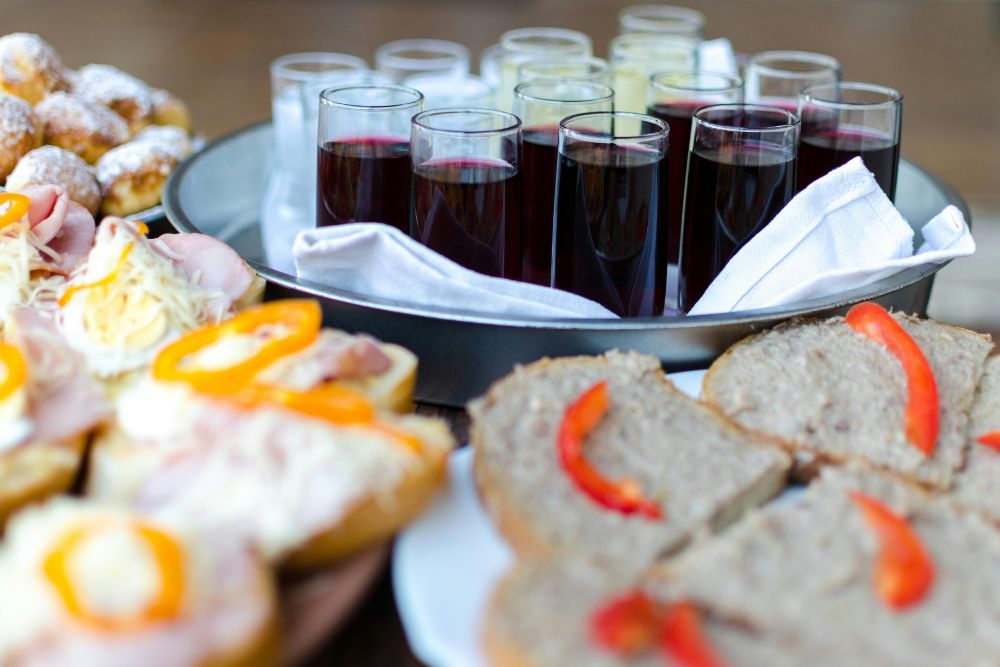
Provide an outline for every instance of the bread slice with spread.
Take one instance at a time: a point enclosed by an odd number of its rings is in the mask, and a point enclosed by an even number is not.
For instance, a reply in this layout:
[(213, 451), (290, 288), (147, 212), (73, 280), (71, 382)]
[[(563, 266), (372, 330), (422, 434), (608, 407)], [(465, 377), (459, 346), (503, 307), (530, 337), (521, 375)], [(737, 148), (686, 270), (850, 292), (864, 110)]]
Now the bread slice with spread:
[[(475, 478), (484, 504), (505, 537), (523, 555), (566, 553), (590, 558), (628, 570), (639, 570), (684, 546), (697, 533), (728, 525), (746, 509), (770, 499), (784, 487), (790, 458), (762, 438), (747, 434), (712, 408), (680, 393), (665, 377), (656, 358), (636, 353), (610, 352), (602, 356), (544, 360), (517, 369), (470, 405)], [(603, 415), (577, 415), (582, 397), (603, 383), (607, 410)], [(567, 442), (566, 429), (575, 430)]]
[[(917, 364), (904, 363), (885, 345), (865, 335), (843, 318), (794, 322), (751, 337), (733, 346), (712, 365), (704, 379), (703, 396), (743, 427), (778, 439), (795, 454), (800, 476), (809, 477), (820, 464), (856, 461), (902, 476), (929, 488), (948, 489), (966, 462), (968, 414), (986, 358), (993, 346), (989, 337), (965, 329), (895, 313), (889, 317), (916, 346), (929, 367), (936, 390), (934, 409), (913, 396), (909, 375)], [(907, 430), (911, 416), (935, 417), (934, 432), (924, 448), (916, 446)], [(862, 313), (875, 313), (876, 305), (864, 303)]]

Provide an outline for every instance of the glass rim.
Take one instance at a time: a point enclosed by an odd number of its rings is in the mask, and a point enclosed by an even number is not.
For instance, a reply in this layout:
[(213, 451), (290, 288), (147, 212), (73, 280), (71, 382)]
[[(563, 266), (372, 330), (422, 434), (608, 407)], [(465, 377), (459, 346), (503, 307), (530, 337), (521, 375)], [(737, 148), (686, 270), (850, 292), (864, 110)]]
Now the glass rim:
[[(475, 107), (446, 107), (423, 111), (414, 115), (411, 121), (411, 125), (418, 127), (429, 132), (459, 136), (485, 136), (506, 134), (521, 129), (522, 123), (521, 119), (512, 113), (494, 109)], [(446, 115), (461, 115), (459, 114), (469, 115), (490, 116), (507, 119), (509, 124), (502, 128), (479, 130), (469, 130), (442, 128), (428, 125), (425, 119), (435, 116)]]
[[(528, 27), (509, 30), (501, 35), (498, 43), (505, 54), (508, 50), (520, 53), (555, 53), (572, 51), (582, 46), (592, 49), (592, 40), (584, 33), (566, 28), (554, 27)], [(546, 46), (523, 44), (518, 44), (518, 48), (510, 48), (512, 43), (516, 43), (519, 40), (532, 38), (554, 38), (563, 40), (565, 44), (561, 45), (556, 49), (548, 48), (553, 45)]]
[[(417, 89), (401, 85), (385, 83), (359, 83), (350, 85), (338, 86), (324, 89), (320, 94), (320, 103), (328, 106), (348, 109), (369, 110), (400, 110), (417, 105), (424, 101), (424, 95)], [(414, 98), (408, 101), (389, 104), (360, 104), (331, 99), (335, 94), (352, 90), (375, 90), (386, 90), (414, 95)]]
[[(693, 122), (717, 130), (735, 133), (757, 134), (786, 131), (801, 126), (801, 120), (799, 115), (781, 107), (763, 104), (749, 103), (724, 103), (704, 106), (696, 109), (692, 115)], [(727, 109), (747, 111), (751, 110), (775, 112), (785, 117), (786, 122), (760, 128), (747, 128), (715, 122), (699, 117), (702, 112)]]
[(271, 76), (284, 78), (291, 81), (308, 81), (314, 78), (325, 75), (337, 69), (304, 70), (291, 68), (290, 65), (310, 63), (317, 64), (334, 64), (343, 65), (342, 70), (347, 71), (361, 71), (368, 70), (368, 63), (361, 57), (346, 53), (313, 51), (286, 54), (272, 60), (269, 67)]
[[(646, 4), (639, 4), (626, 7), (619, 11), (617, 16), (620, 27), (629, 28), (638, 28), (644, 25), (653, 25), (665, 21), (673, 20), (691, 25), (696, 25), (699, 29), (703, 29), (706, 22), (706, 15), (702, 12), (691, 8), (672, 5)], [(640, 29), (637, 32), (656, 32), (650, 30), (644, 31)], [(647, 16), (640, 15), (644, 13), (650, 14)], [(633, 27), (627, 24), (634, 23)]]
[[(648, 141), (668, 138), (669, 128), (666, 123), (658, 118), (642, 113), (622, 111), (593, 111), (571, 115), (561, 120), (559, 124), (560, 134), (580, 140), (596, 143), (613, 143), (617, 141)], [(649, 123), (657, 127), (657, 131), (634, 135), (619, 135), (611, 136), (597, 135), (590, 132), (582, 132), (567, 125), (584, 117), (605, 116), (624, 117)]]
[[(803, 88), (800, 92), (800, 101), (828, 108), (845, 109), (864, 109), (869, 110), (888, 109), (900, 105), (903, 100), (903, 95), (893, 88), (876, 84), (853, 81), (845, 82), (820, 82), (811, 84)], [(878, 102), (845, 102), (814, 95), (813, 92), (824, 87), (830, 87), (837, 90), (848, 90), (861, 91), (884, 95), (886, 99)]]
[[(714, 70), (695, 68), (686, 69), (671, 69), (654, 72), (650, 77), (650, 86), (655, 89), (697, 93), (701, 92), (714, 93), (736, 90), (742, 90), (744, 86), (744, 79), (738, 75)], [(729, 84), (709, 87), (689, 85), (670, 84), (657, 80), (668, 75), (690, 75), (696, 77), (706, 75), (716, 77), (720, 80), (728, 80)]]
[(589, 76), (610, 71), (610, 65), (607, 60), (596, 56), (576, 56), (574, 57), (545, 57), (525, 61), (519, 64), (518, 69), (519, 77), (527, 69), (534, 67), (569, 65), (576, 65), (581, 64), (603, 68), (584, 76)]
[[(836, 73), (840, 73), (840, 63), (835, 57), (814, 52), (790, 50), (782, 51), (766, 51), (754, 54), (748, 59), (746, 67), (747, 72), (754, 70), (775, 78), (784, 78), (788, 79), (803, 78), (807, 79), (821, 76), (831, 69)], [(814, 69), (794, 71), (771, 66), (765, 63), (777, 60), (782, 60), (817, 65)]]
[[(387, 65), (405, 69), (409, 66), (437, 66), (444, 67), (457, 62), (470, 62), (470, 53), (467, 47), (459, 43), (446, 40), (427, 38), (409, 38), (390, 41), (378, 47), (375, 52), (376, 67), (381, 62)], [(394, 50), (436, 52), (440, 54), (430, 58), (419, 58), (397, 55)]]
[[(699, 40), (686, 36), (673, 35), (665, 33), (648, 33), (634, 32), (616, 36), (610, 41), (608, 51), (610, 60), (614, 61), (617, 57), (622, 56), (632, 60), (658, 60), (663, 53), (675, 52), (696, 53), (698, 46)], [(637, 55), (630, 52), (635, 48), (642, 45), (651, 43), (660, 46), (659, 42), (663, 43), (661, 48), (656, 48), (651, 55)], [(677, 42), (674, 45), (668, 42)]]
[[(551, 80), (541, 79), (521, 83), (514, 87), (514, 98), (528, 101), (558, 104), (577, 105), (597, 103), (607, 101), (614, 101), (614, 90), (608, 85), (588, 81), (560, 80)], [(589, 87), (600, 90), (603, 94), (598, 97), (564, 99), (548, 96), (527, 94), (525, 90), (534, 86), (570, 86)]]

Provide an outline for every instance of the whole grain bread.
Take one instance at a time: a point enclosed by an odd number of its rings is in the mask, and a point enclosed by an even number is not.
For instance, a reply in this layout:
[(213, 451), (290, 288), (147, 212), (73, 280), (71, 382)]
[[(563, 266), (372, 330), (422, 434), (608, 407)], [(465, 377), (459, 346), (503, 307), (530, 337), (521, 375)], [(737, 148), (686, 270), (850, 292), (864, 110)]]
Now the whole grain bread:
[[(658, 567), (648, 587), (693, 599), (698, 605), (751, 631), (815, 655), (850, 649), (843, 664), (919, 666), (1000, 664), (1000, 610), (995, 593), (1000, 589), (1000, 532), (974, 514), (964, 513), (897, 478), (849, 468), (828, 468), (797, 502), (781, 503), (751, 513), (723, 534), (694, 545), (671, 562)], [(854, 489), (876, 497), (907, 519), (933, 560), (936, 578), (925, 598), (905, 610), (891, 610), (877, 596), (871, 579), (881, 549), (876, 536), (848, 495)]]
[[(516, 370), (470, 404), (475, 476), (484, 504), (506, 538), (521, 554), (569, 553), (608, 563), (624, 571), (637, 571), (684, 546), (695, 533), (714, 530), (735, 520), (743, 511), (774, 496), (784, 486), (791, 458), (761, 437), (746, 434), (716, 410), (679, 392), (665, 377), (656, 358), (636, 353), (610, 352), (603, 356), (543, 360)], [(606, 478), (637, 480), (645, 496), (660, 504), (665, 518), (656, 520), (606, 509), (581, 492), (561, 467), (556, 446), (557, 428), (568, 405), (589, 387), (602, 380), (607, 380), (611, 407), (585, 441), (585, 456)]]
[(904, 432), (907, 386), (903, 368), (886, 348), (853, 331), (840, 316), (823, 321), (794, 322), (754, 336), (734, 345), (712, 365), (704, 379), (703, 396), (744, 427), (777, 437), (796, 454), (797, 473), (808, 478), (819, 463), (857, 461), (901, 475), (924, 486), (949, 489), (956, 473), (966, 464), (968, 413), (985, 360), (993, 346), (989, 336), (932, 321), (896, 314), (895, 318), (915, 340), (928, 359), (936, 379), (941, 407), (940, 433), (933, 456), (927, 457), (907, 441)]

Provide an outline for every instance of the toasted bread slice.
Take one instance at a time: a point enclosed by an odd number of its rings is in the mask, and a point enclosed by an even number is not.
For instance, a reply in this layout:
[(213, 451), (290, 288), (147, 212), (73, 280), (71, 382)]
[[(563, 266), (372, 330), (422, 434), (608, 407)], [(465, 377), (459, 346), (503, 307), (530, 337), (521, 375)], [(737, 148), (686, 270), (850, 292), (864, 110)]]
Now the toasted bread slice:
[[(757, 436), (747, 434), (715, 410), (680, 393), (665, 377), (656, 358), (635, 353), (611, 352), (603, 356), (544, 360), (518, 369), (494, 385), (485, 396), (470, 404), (475, 477), (485, 506), (514, 548), (523, 554), (539, 555), (560, 552), (593, 558), (620, 567), (641, 569), (684, 546), (696, 532), (716, 529), (733, 521), (747, 508), (766, 501), (783, 489), (790, 460), (784, 452)], [(586, 458), (609, 479), (633, 479), (662, 509), (664, 518), (656, 520), (606, 509), (579, 490), (560, 464), (555, 437), (565, 410), (582, 392), (599, 381), (607, 381), (611, 408), (586, 439)]]
[(388, 356), (391, 362), (389, 369), (380, 374), (359, 379), (345, 380), (338, 380), (337, 384), (362, 391), (378, 408), (402, 414), (413, 411), (413, 398), (418, 362), (417, 357), (407, 349), (397, 345), (378, 342), (380, 350)]
[(810, 477), (821, 464), (857, 461), (894, 473), (926, 486), (947, 490), (966, 461), (968, 412), (986, 358), (993, 346), (990, 337), (953, 326), (896, 314), (895, 318), (916, 341), (930, 363), (936, 379), (941, 408), (940, 431), (934, 454), (928, 457), (907, 441), (904, 430), (907, 395), (905, 373), (896, 358), (884, 347), (854, 332), (842, 318), (791, 323), (745, 339), (728, 350), (710, 367), (703, 384), (703, 396), (744, 427), (777, 438), (795, 453), (799, 476)]
[(87, 438), (86, 434), (53, 443), (26, 443), (0, 455), (0, 533), (10, 515), (26, 505), (40, 501), (69, 489), (76, 478), (84, 455)]
[[(660, 577), (668, 589), (694, 600), (700, 607), (762, 635), (779, 637), (811, 656), (847, 651), (841, 664), (900, 665), (995, 664), (1000, 652), (1000, 606), (996, 605), (995, 591), (1000, 589), (1000, 533), (977, 516), (957, 511), (954, 507), (898, 479), (873, 472), (828, 467), (800, 500), (752, 512), (728, 531), (692, 546), (674, 561), (661, 566)], [(855, 490), (879, 499), (897, 515), (904, 517), (933, 562), (934, 578), (928, 593), (906, 609), (892, 609), (878, 596), (873, 579), (882, 548), (875, 532), (849, 494)], [(813, 664), (805, 658), (798, 664)]]
[(967, 465), (956, 477), (954, 488), (945, 496), (963, 508), (978, 512), (994, 523), (1000, 525), (1000, 452), (975, 440), (980, 436), (1000, 430), (1000, 355), (987, 359), (986, 370), (981, 379), (971, 411), (968, 431), (970, 441)]

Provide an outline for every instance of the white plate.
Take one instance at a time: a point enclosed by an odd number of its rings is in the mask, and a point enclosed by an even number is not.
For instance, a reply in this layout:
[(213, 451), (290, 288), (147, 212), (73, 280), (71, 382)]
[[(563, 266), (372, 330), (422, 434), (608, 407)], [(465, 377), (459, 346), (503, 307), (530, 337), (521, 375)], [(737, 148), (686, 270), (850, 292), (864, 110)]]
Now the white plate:
[[(472, 473), (472, 447), (465, 447), (450, 456), (448, 485), (426, 512), (399, 535), (394, 547), (392, 573), (396, 602), (409, 644), (418, 658), (433, 667), (477, 667), (487, 665), (479, 646), (481, 621), (494, 587), (513, 562), (513, 554), (494, 528), (478, 499)], [(678, 388), (692, 396), (699, 396), (704, 370), (673, 373), (668, 376)]]

